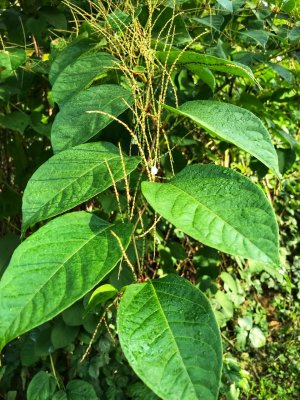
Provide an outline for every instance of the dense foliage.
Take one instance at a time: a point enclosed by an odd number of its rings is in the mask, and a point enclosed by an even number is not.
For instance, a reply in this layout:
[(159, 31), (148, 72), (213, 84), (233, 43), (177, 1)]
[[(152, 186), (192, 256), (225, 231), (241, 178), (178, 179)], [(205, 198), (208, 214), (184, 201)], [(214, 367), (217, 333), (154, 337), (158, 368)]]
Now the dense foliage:
[(0, 347), (1, 351), (0, 396), (5, 399), (219, 399), (293, 399), (299, 397), (300, 280), (299, 241), (299, 143), (299, 6), (296, 0), (253, 1), (241, 0), (133, 1), (9, 1), (1, 0), (0, 30), (2, 49), (0, 53), (0, 138), (1, 160), (0, 183)]

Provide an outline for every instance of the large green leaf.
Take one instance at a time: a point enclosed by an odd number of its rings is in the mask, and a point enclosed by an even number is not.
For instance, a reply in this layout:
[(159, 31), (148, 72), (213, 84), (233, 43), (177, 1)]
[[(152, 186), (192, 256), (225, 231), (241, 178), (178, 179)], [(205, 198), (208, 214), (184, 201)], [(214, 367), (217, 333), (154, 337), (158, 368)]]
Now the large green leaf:
[(128, 245), (132, 230), (131, 224), (119, 224), (111, 225), (92, 214), (84, 212), (74, 212), (55, 219), (41, 228), (22, 243), (14, 253), (10, 262), (0, 282), (0, 350), (12, 339), (50, 319), (61, 312), (87, 293), (111, 271), (122, 256), (122, 251), (116, 238), (112, 235), (111, 230), (119, 237), (125, 249)]
[(110, 143), (102, 142), (84, 144), (56, 154), (45, 163), (33, 174), (26, 187), (23, 197), (23, 230), (37, 222), (57, 215), (80, 204), (108, 188), (113, 184), (111, 175), (112, 173), (115, 183), (124, 177), (123, 166), (124, 165), (127, 174), (131, 173), (137, 166), (140, 161), (139, 157), (129, 157), (123, 155), (123, 165), (119, 149)]
[(278, 168), (278, 162), (277, 155), (268, 132), (259, 118), (249, 111), (240, 107), (230, 104), (216, 101), (202, 100), (197, 100), (184, 103), (178, 109), (168, 106), (164, 107), (173, 113), (185, 116), (189, 118), (202, 127), (210, 133), (228, 141), (248, 152), (274, 171), (277, 175), (281, 175)]
[(89, 38), (83, 37), (79, 37), (73, 41), (57, 55), (51, 65), (49, 73), (49, 80), (52, 85), (54, 85), (54, 83), (57, 78), (67, 66), (75, 62), (77, 58), (78, 58), (84, 53), (92, 49), (96, 45)]
[(66, 67), (58, 76), (53, 86), (52, 91), (54, 100), (59, 104), (61, 104), (80, 91), (85, 88), (95, 79), (112, 67), (116, 64), (117, 60), (108, 53), (100, 52), (95, 53), (85, 53), (79, 57), (71, 64)]
[(118, 85), (108, 84), (99, 86), (95, 86), (80, 92), (65, 103), (56, 117), (52, 127), (51, 136), (52, 145), (55, 152), (61, 151), (68, 148), (78, 145), (87, 141), (108, 125), (112, 120), (106, 113), (117, 117), (122, 113), (134, 102), (130, 92)]
[(214, 165), (198, 165), (187, 166), (168, 183), (142, 182), (142, 191), (147, 200), (156, 211), (173, 224), (187, 234), (209, 246), (231, 254), (264, 262), (278, 264), (278, 229), (273, 209), (261, 189), (255, 185), (251, 181), (240, 174), (230, 169)]
[(171, 51), (157, 51), (156, 54), (157, 58), (164, 64), (170, 66), (174, 64), (179, 67), (184, 67), (190, 70), (196, 74), (200, 74), (203, 68), (207, 68), (218, 71), (238, 76), (249, 79), (255, 83), (255, 78), (250, 68), (242, 64), (228, 60), (204, 54), (188, 51), (183, 52), (179, 50), (173, 50)]
[(166, 400), (193, 399), (213, 400), (217, 398), (222, 364), (222, 350), (219, 330), (211, 307), (205, 296), (188, 281), (175, 275), (139, 284), (131, 285), (127, 288), (119, 306), (117, 322), (120, 341), (124, 353), (130, 364), (139, 377), (161, 398)]

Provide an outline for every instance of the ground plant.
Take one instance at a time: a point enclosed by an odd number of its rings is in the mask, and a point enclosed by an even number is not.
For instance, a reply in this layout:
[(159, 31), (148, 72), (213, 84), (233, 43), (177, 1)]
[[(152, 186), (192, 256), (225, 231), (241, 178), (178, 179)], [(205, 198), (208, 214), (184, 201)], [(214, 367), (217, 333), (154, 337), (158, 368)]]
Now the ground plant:
[(157, 399), (174, 400), (257, 399), (296, 398), (300, 391), (297, 380), (300, 370), (298, 358), (300, 330), (298, 301), (300, 297), (298, 211), (299, 171), (298, 158), (299, 114), (299, 6), (296, 1), (197, 0), (53, 1), (1, 1), (0, 103), (1, 150), (0, 193), (1, 206), (0, 273), (0, 397), (6, 399)]

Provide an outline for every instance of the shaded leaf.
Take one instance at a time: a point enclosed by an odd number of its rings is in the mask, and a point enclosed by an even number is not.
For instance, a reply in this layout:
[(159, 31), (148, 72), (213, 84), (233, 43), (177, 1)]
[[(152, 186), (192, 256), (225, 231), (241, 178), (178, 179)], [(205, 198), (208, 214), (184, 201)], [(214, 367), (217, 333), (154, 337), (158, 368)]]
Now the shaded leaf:
[[(112, 120), (108, 115), (104, 115), (106, 113), (118, 117), (122, 113), (132, 104), (133, 100), (130, 92), (118, 85), (108, 84), (99, 86), (95, 86), (83, 91), (72, 97), (69, 101), (65, 103), (61, 110), (57, 115), (52, 126), (51, 137), (52, 145), (55, 152), (61, 151), (85, 142), (89, 140), (109, 124)], [(98, 113), (99, 110), (104, 114)]]
[(274, 71), (278, 73), (279, 77), (280, 76), (290, 84), (292, 84), (294, 81), (294, 76), (292, 72), (290, 70), (279, 64), (269, 62), (269, 63), (266, 64), (269, 65)]
[(53, 345), (54, 349), (57, 349), (65, 347), (73, 343), (79, 331), (79, 327), (70, 326), (66, 325), (63, 321), (59, 320), (60, 321), (56, 321), (52, 329), (51, 334), (51, 341)]
[(29, 124), (30, 123), (30, 119), (29, 115), (28, 115), (23, 112), (19, 111), (16, 111), (6, 115), (0, 115), (0, 126), (2, 126), (5, 128), (17, 131), (23, 134), (26, 128)]
[(209, 27), (218, 31), (220, 31), (222, 26), (224, 22), (224, 17), (220, 14), (216, 15), (211, 15), (199, 18), (196, 17), (192, 18), (192, 21), (194, 21), (202, 25)]
[(300, 40), (300, 25), (298, 26), (294, 26), (296, 27), (292, 28), (288, 34), (288, 39), (291, 41), (296, 41)]
[(260, 45), (264, 48), (265, 48), (269, 38), (269, 33), (265, 31), (261, 30), (244, 30), (239, 32), (238, 34), (242, 40), (246, 42), (253, 42)]
[(47, 373), (44, 371), (40, 371), (34, 376), (29, 384), (27, 391), (27, 400), (51, 400), (56, 388), (57, 384), (55, 379), (52, 375)]
[(87, 382), (82, 380), (77, 379), (71, 381), (67, 384), (66, 391), (68, 400), (97, 400), (98, 398), (95, 391), (93, 387), (90, 383)]

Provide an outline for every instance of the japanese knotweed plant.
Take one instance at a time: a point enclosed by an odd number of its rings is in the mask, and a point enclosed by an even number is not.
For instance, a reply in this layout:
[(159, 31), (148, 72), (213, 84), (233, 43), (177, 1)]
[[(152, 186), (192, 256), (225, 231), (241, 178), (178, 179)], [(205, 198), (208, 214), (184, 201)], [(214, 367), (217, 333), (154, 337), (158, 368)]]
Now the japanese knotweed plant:
[[(92, 33), (79, 35), (52, 59), (49, 80), (52, 86), (52, 95), (59, 108), (53, 124), (51, 138), (54, 155), (37, 170), (29, 181), (23, 196), (23, 237), (28, 236), (15, 251), (0, 283), (0, 350), (13, 339), (59, 314), (102, 282), (113, 269), (128, 263), (135, 281), (119, 292), (111, 287), (101, 286), (93, 293), (88, 308), (97, 304), (97, 296), (107, 289), (113, 305), (117, 305), (117, 326), (121, 346), (127, 359), (138, 376), (162, 399), (217, 399), (222, 365), (222, 349), (219, 329), (211, 306), (204, 294), (190, 282), (174, 273), (156, 280), (148, 262), (155, 251), (156, 228), (158, 220), (164, 220), (195, 240), (229, 254), (273, 265), (278, 265), (278, 230), (273, 210), (262, 190), (247, 178), (229, 168), (211, 164), (190, 163), (177, 174), (168, 136), (179, 120), (186, 119), (208, 133), (237, 146), (255, 157), (279, 176), (277, 156), (268, 132), (259, 118), (247, 110), (231, 104), (214, 100), (195, 100), (179, 104), (177, 87), (174, 80), (174, 71), (187, 70), (205, 82), (213, 93), (215, 85), (215, 71), (233, 75), (257, 83), (250, 68), (241, 64), (190, 50), (197, 41), (197, 37), (191, 38), (185, 27), (182, 14), (168, 2), (156, 1), (134, 2), (129, 0), (116, 7), (114, 3), (90, 2), (91, 10), (88, 14), (72, 5), (71, 10), (79, 26), (81, 16)], [(97, 195), (109, 189), (115, 194), (117, 209), (102, 220)], [(107, 132), (117, 130), (131, 139), (113, 143), (101, 140), (101, 131)], [(166, 176), (161, 161), (167, 153), (173, 177)], [(133, 249), (133, 257), (127, 254), (129, 248)], [(73, 211), (80, 205), (84, 211)], [(154, 240), (154, 247), (145, 245)]]

